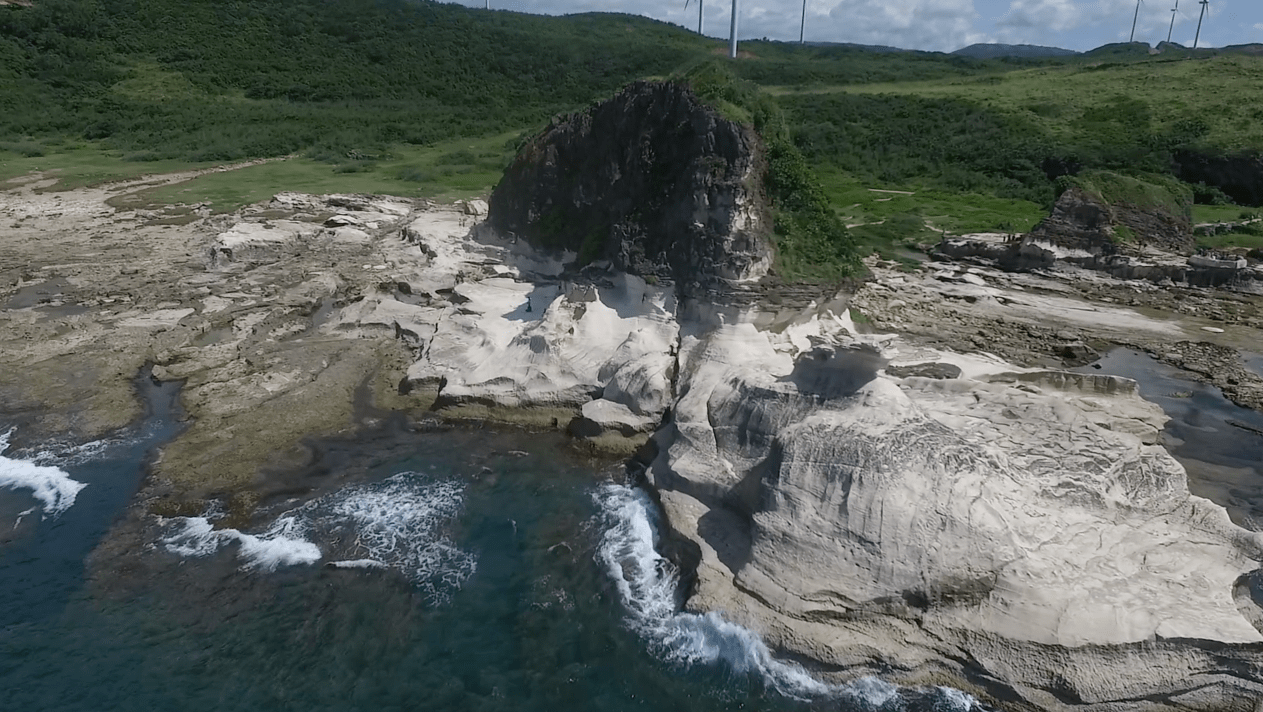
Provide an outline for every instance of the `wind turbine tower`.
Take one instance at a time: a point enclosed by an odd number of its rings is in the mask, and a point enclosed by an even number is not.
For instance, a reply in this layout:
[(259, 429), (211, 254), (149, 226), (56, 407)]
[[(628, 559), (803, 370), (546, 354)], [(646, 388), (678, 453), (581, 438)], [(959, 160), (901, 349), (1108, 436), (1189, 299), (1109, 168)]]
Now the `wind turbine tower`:
[(1202, 7), (1199, 16), (1198, 25), (1193, 46), (1195, 50), (1197, 47), (1203, 18), (1208, 8), (1208, 0), (1199, 0)]
[(1131, 35), (1129, 39), (1129, 43), (1134, 42), (1134, 35), (1137, 21), (1138, 17), (1138, 13), (1143, 0), (1137, 0), (1136, 8), (1133, 19), (1133, 23), (1131, 31)]
[(800, 26), (800, 44), (804, 44), (805, 28), (805, 17), (807, 5), (807, 0), (803, 0), (802, 18), (802, 22)]
[[(698, 34), (703, 35), (703, 14), (704, 0), (698, 0)], [(686, 0), (685, 9), (687, 10), (690, 0)]]
[(1172, 10), (1172, 16), (1169, 29), (1167, 41), (1168, 45), (1170, 43), (1173, 30), (1174, 21), (1178, 12), (1178, 0), (1175, 0), (1175, 6)]
[(730, 29), (730, 48), (729, 55), (731, 59), (736, 59), (738, 43), (737, 35), (738, 27), (738, 0), (732, 0), (732, 7)]

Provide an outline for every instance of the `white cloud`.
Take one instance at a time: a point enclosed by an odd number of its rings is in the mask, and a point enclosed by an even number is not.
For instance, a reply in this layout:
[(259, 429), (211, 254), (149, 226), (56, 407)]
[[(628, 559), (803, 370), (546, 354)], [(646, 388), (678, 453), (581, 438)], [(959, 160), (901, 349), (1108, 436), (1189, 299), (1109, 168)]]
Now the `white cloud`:
[(1008, 13), (996, 23), (999, 27), (1050, 29), (1057, 32), (1073, 29), (1083, 22), (1082, 9), (1072, 0), (1013, 0)]
[[(1153, 43), (1166, 39), (1171, 19), (1170, 4), (1161, 0), (1144, 0), (1137, 6), (1136, 0), (1012, 0), (1009, 11), (996, 22), (1002, 41), (1047, 44), (1055, 33), (1062, 35), (1061, 39), (1074, 39), (1081, 34), (1090, 33), (1099, 37), (1104, 41), (1127, 41), (1132, 35), (1133, 20), (1135, 24), (1135, 40)], [(1183, 18), (1177, 17), (1177, 27)]]
[(949, 51), (988, 38), (976, 30), (975, 25), (979, 17), (972, 0), (850, 0), (834, 3), (821, 27), (822, 34), (833, 41), (888, 45), (909, 48)]

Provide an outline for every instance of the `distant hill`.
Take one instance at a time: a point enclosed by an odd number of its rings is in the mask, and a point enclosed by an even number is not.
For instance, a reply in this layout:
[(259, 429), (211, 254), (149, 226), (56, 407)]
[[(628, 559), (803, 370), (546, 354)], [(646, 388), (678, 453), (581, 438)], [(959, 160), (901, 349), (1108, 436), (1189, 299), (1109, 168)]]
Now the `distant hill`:
[(1226, 52), (1233, 52), (1256, 56), (1263, 55), (1263, 44), (1257, 43), (1249, 43), (1251, 44), (1233, 45), (1227, 46), (1222, 49)]
[(1121, 43), (1109, 43), (1083, 53), (1084, 57), (1103, 58), (1138, 58), (1147, 57), (1152, 53), (1150, 45), (1144, 42), (1135, 42)]
[(1072, 56), (1080, 53), (1076, 51), (1055, 47), (1021, 44), (1016, 45), (993, 43), (978, 43), (954, 51), (951, 54), (980, 59), (989, 59), (1007, 57), (1030, 58)]
[(880, 45), (871, 45), (841, 42), (806, 42), (806, 46), (831, 48), (836, 47), (859, 50), (877, 53), (901, 53), (918, 51)]

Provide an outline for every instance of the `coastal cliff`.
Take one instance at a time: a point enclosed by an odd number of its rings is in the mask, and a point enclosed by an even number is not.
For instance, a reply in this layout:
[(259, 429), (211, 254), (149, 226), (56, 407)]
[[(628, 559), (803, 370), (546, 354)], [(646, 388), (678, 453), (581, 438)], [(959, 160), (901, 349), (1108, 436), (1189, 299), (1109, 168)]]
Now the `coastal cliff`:
[(676, 82), (636, 82), (611, 99), (574, 114), (558, 118), (523, 147), (490, 197), (489, 224), (502, 235), (515, 235), (538, 247), (573, 251), (582, 264), (606, 258), (619, 270), (645, 277), (672, 280), (685, 294), (728, 281), (755, 280), (767, 273), (772, 259), (771, 222), (762, 186), (765, 156), (762, 142), (754, 129), (729, 120), (702, 103), (686, 85)]

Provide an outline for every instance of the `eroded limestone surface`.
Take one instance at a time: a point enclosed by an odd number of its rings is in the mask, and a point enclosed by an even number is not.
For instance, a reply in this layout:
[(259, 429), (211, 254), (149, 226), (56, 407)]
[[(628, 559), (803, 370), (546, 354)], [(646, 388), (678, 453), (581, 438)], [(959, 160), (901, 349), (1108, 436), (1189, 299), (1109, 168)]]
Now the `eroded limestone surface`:
[[(1125, 379), (1014, 367), (997, 359), (920, 348), (893, 337), (859, 337), (843, 321), (818, 319), (800, 328), (811, 348), (778, 353), (770, 340), (747, 325), (730, 325), (682, 345), (685, 379), (672, 424), (657, 435), (663, 453), (649, 471), (672, 524), (701, 549), (698, 580), (690, 608), (724, 611), (791, 650), (855, 674), (893, 668), (907, 681), (924, 683), (948, 675), (955, 685), (995, 693), (996, 683), (1038, 707), (1061, 707), (1067, 693), (1091, 704), (1124, 699), (1140, 684), (1058, 667), (1066, 659), (1109, 670), (1120, 651), (1143, 672), (1144, 688), (1158, 699), (1190, 693), (1244, 704), (1262, 691), (1257, 679), (1235, 680), (1225, 667), (1216, 683), (1189, 682), (1186, 667), (1216, 656), (1257, 665), (1262, 636), (1241, 611), (1233, 589), (1239, 577), (1258, 568), (1263, 538), (1233, 525), (1221, 507), (1189, 494), (1183, 468), (1155, 441), (1166, 417)], [(874, 351), (895, 366), (947, 362), (960, 368), (959, 378), (895, 377), (872, 363)], [(1175, 655), (1166, 641), (1184, 640), (1184, 651)]]
[[(0, 272), (7, 279), (0, 340), (4, 416), (23, 425), (19, 437), (95, 436), (138, 416), (131, 380), (146, 361), (160, 380), (182, 379), (190, 427), (163, 451), (141, 497), (150, 510), (187, 512), (215, 497), (242, 516), (270, 491), (260, 472), (306, 462), (305, 437), (352, 432), (380, 409), (476, 418), (493, 416), (570, 429), (599, 446), (642, 441), (651, 430), (657, 454), (646, 474), (696, 566), (690, 609), (722, 612), (841, 679), (875, 673), (894, 681), (959, 686), (1006, 708), (1250, 708), (1263, 693), (1263, 641), (1249, 583), (1263, 553), (1259, 535), (1232, 524), (1220, 506), (1189, 494), (1183, 468), (1157, 442), (1165, 417), (1125, 379), (1063, 372), (1061, 363), (1112, 343), (1141, 343), (1188, 361), (1257, 342), (1254, 312), (1212, 323), (1205, 312), (1173, 314), (1084, 299), (1084, 290), (1050, 279), (939, 265), (902, 275), (875, 265), (876, 277), (852, 299), (879, 329), (857, 325), (833, 293), (777, 305), (689, 298), (598, 263), (576, 270), (573, 253), (549, 254), (477, 226), (485, 208), (476, 202), (450, 208), (388, 197), (283, 195), (230, 216), (202, 215), (184, 225), (161, 224), (160, 216), (115, 210), (104, 201), (135, 185), (41, 194), (31, 184), (6, 193)], [(1233, 371), (1243, 399), (1263, 380)], [(1143, 298), (1154, 286), (1129, 285)]]

